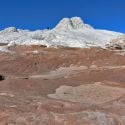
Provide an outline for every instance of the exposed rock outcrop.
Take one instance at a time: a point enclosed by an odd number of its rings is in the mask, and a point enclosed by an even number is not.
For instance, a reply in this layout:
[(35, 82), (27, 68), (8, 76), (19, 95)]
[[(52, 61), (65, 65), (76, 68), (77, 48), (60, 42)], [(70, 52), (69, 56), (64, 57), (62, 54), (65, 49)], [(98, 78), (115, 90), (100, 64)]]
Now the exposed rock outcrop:
[(82, 19), (79, 17), (74, 17), (72, 18), (66, 18), (62, 19), (59, 23), (55, 28), (55, 29), (62, 30), (69, 30), (78, 29), (76, 30), (81, 29), (87, 28), (92, 29), (93, 29), (93, 27), (89, 25), (84, 23)]
[(17, 46), (10, 49), (14, 52), (10, 54), (0, 53), (0, 72), (5, 75), (7, 79), (5, 81), (3, 75), (0, 75), (0, 93), (0, 125), (125, 125), (125, 75), (125, 56), (115, 54), (118, 52), (94, 48), (89, 49), (59, 48), (56, 49), (52, 48), (47, 48), (39, 46)]
[(107, 45), (107, 48), (114, 50), (124, 50), (125, 48), (125, 36), (121, 36), (121, 37), (116, 38), (118, 39), (114, 39), (110, 42), (111, 43)]

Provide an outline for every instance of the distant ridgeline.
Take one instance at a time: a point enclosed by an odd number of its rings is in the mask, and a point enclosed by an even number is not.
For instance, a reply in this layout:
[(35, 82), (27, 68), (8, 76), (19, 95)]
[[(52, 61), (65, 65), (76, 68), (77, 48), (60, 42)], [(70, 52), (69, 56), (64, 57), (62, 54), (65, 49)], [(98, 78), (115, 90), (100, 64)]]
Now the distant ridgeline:
[(48, 28), (44, 30), (39, 30), (33, 31), (17, 29), (15, 27), (11, 27), (4, 30), (0, 31), (0, 48), (1, 52), (3, 50), (4, 52), (5, 48), (3, 47), (8, 47), (18, 45), (42, 45), (48, 47), (57, 47), (61, 46), (66, 47), (75, 47), (79, 48), (96, 47), (100, 47), (104, 48), (113, 40), (118, 38), (119, 37), (124, 35), (124, 34), (116, 32), (104, 30), (95, 29), (91, 26), (85, 23), (84, 22), (80, 17), (74, 17), (72, 18), (66, 18), (62, 19), (56, 27), (50, 30), (49, 26)]

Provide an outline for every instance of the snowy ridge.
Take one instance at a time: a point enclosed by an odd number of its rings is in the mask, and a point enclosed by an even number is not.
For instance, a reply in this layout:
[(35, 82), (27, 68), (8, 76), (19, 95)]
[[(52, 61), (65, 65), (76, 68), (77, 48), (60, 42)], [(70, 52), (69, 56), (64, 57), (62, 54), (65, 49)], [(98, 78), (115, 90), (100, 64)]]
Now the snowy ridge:
[(115, 39), (120, 36), (124, 34), (120, 33), (110, 31), (94, 29), (93, 27), (89, 25), (84, 23), (84, 22), (81, 18), (77, 17), (74, 17), (70, 19), (69, 18), (65, 18), (62, 20), (60, 22), (54, 29), (50, 30), (39, 30), (33, 31), (16, 29), (15, 27), (11, 27), (6, 29), (2, 31), (0, 31), (0, 43), (8, 43), (7, 47), (8, 46), (23, 45), (44, 45), (48, 47), (56, 47), (60, 46), (69, 47), (78, 47), (83, 48), (93, 46), (105, 47), (105, 45), (109, 43), (111, 40)]

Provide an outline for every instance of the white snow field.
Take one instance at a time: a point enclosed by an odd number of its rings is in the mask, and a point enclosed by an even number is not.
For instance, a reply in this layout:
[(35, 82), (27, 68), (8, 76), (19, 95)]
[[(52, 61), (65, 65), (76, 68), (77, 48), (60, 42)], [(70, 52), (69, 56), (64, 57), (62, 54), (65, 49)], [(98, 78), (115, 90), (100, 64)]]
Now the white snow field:
[(17, 29), (15, 27), (11, 27), (0, 31), (0, 43), (7, 43), (6, 47), (1, 47), (0, 46), (0, 50), (5, 50), (5, 48), (10, 46), (21, 45), (44, 45), (48, 47), (57, 47), (61, 46), (66, 47), (75, 47), (84, 48), (94, 46), (102, 47), (104, 48), (106, 44), (107, 44), (112, 40), (124, 34), (120, 33), (111, 31), (95, 29), (91, 26), (87, 24), (86, 25), (80, 17), (74, 17), (72, 18), (66, 18), (62, 19), (58, 25), (54, 28), (51, 30), (39, 30), (33, 31)]

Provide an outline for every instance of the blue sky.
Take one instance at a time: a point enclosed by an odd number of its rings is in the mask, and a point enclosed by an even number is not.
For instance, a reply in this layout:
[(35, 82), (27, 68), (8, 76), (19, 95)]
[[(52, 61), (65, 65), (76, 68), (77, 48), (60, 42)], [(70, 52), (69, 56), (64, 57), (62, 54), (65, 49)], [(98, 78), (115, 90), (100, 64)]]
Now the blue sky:
[(125, 0), (0, 0), (0, 29), (4, 29), (5, 27), (14, 26), (18, 28), (34, 30), (37, 29), (43, 29), (47, 27), (54, 27), (62, 18), (67, 17), (79, 16), (87, 23), (92, 25), (93, 27), (101, 29), (105, 29), (117, 31), (121, 32), (125, 32)]

